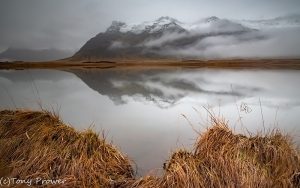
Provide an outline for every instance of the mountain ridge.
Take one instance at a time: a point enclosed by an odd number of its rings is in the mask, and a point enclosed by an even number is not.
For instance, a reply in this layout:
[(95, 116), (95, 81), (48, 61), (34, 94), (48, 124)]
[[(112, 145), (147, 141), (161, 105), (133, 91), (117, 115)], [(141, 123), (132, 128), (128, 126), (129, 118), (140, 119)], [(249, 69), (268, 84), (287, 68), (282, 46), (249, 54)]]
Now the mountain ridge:
[[(233, 21), (212, 16), (201, 20), (192, 24), (188, 24), (181, 22), (174, 18), (168, 17), (161, 17), (153, 21), (149, 21), (138, 24), (126, 24), (125, 22), (115, 21), (109, 26), (105, 32), (101, 32), (89, 40), (82, 47), (72, 58), (75, 59), (98, 58), (167, 58), (177, 58), (184, 57), (184, 55), (175, 55), (164, 52), (184, 48), (195, 45), (201, 41), (210, 37), (216, 37), (220, 36), (229, 37), (227, 36), (236, 37), (242, 41), (243, 40), (243, 34), (258, 31), (256, 30)], [(203, 46), (198, 49), (206, 48)]]

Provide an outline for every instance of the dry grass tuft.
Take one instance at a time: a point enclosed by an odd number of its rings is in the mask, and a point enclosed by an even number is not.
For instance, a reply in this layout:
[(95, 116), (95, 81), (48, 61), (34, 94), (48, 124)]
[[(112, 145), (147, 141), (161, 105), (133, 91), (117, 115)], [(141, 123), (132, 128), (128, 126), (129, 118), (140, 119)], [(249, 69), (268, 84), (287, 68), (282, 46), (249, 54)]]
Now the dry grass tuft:
[(259, 187), (300, 187), (300, 162), (299, 153), (293, 145), (290, 138), (286, 135), (282, 135), (279, 131), (274, 131), (264, 135), (248, 136), (234, 134), (225, 123), (214, 119), (214, 125), (201, 135), (199, 137), (196, 143), (193, 151), (181, 150), (174, 152), (167, 164), (164, 166), (165, 172), (161, 178), (154, 179), (154, 177), (145, 177), (127, 186), (130, 187), (161, 187), (165, 188), (170, 187), (184, 187), (188, 188), (201, 187)]
[(89, 130), (81, 133), (76, 132), (73, 128), (67, 126), (60, 121), (58, 117), (46, 112), (16, 111), (0, 111), (0, 157), (1, 161), (0, 166), (0, 171), (2, 176), (18, 177), (26, 179), (44, 178), (45, 179), (66, 179), (64, 186), (77, 187), (110, 187), (113, 182), (133, 178), (133, 170), (128, 159), (124, 156), (115, 148), (111, 145), (106, 143), (104, 138), (100, 139), (98, 135)]
[(276, 130), (267, 134), (251, 135), (247, 136), (234, 134), (225, 123), (218, 121), (214, 118), (214, 125), (199, 136), (193, 151), (179, 150), (173, 153), (171, 157), (164, 166), (164, 173), (161, 177), (151, 176), (146, 176), (136, 179), (128, 158), (124, 157), (116, 148), (106, 143), (104, 139), (90, 131), (79, 133), (62, 123), (57, 116), (43, 112), (15, 111), (0, 111), (0, 169), (1, 175), (8, 175), (13, 177), (32, 178), (36, 177), (47, 178), (62, 178), (67, 180), (64, 186), (77, 187), (148, 187), (153, 188), (160, 187), (164, 188), (173, 187), (185, 188), (204, 187), (300, 187), (300, 163), (299, 152), (293, 145), (290, 138)]

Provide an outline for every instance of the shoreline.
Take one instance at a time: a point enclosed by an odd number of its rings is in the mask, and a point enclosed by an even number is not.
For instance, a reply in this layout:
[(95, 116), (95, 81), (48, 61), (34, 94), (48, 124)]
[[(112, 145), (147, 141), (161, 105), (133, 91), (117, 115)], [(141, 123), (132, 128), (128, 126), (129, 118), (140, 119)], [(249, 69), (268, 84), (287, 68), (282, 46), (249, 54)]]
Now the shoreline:
[(300, 70), (300, 59), (243, 59), (205, 60), (164, 60), (166, 59), (158, 60), (147, 60), (110, 60), (88, 61), (78, 61), (64, 60), (44, 62), (0, 62), (0, 69), (41, 69), (89, 69), (96, 68), (100, 69), (119, 68), (135, 68), (139, 69), (148, 68), (205, 68), (228, 69), (273, 69)]

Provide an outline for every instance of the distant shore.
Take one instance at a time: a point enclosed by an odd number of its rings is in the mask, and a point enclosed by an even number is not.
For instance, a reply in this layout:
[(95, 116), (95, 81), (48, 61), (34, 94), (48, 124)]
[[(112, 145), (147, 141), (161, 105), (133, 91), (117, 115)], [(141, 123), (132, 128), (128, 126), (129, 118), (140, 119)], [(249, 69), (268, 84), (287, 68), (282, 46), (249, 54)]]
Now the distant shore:
[(300, 70), (300, 59), (235, 59), (213, 60), (179, 60), (157, 59), (159, 60), (141, 59), (127, 60), (119, 59), (117, 60), (113, 59), (111, 60), (96, 60), (90, 61), (80, 60), (64, 60), (44, 62), (24, 62), (20, 61), (12, 62), (0, 62), (0, 69), (86, 69), (97, 68), (101, 69), (112, 68), (211, 68), (234, 69), (279, 69)]

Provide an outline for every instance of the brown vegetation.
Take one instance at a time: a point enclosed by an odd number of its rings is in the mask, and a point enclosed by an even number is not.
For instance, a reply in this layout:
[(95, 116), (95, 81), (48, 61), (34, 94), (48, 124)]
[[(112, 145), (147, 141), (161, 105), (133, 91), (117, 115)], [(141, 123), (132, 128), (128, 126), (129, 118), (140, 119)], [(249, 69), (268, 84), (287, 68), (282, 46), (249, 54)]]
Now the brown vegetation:
[(133, 177), (133, 170), (128, 159), (119, 152), (116, 148), (111, 145), (106, 143), (105, 139), (101, 138), (90, 130), (80, 133), (77, 132), (72, 128), (62, 123), (57, 116), (44, 112), (18, 111), (6, 111), (0, 111), (0, 154), (1, 164), (0, 168), (1, 176), (18, 177), (25, 179), (33, 179), (37, 178), (50, 179), (66, 179), (64, 186), (77, 187), (89, 187), (97, 185), (99, 187), (109, 187), (113, 181), (119, 181)]
[(105, 68), (179, 68), (212, 68), (235, 69), (285, 69), (300, 70), (300, 59), (231, 59), (203, 60), (197, 60), (163, 59), (156, 59), (158, 60), (150, 59), (108, 59), (88, 61), (83, 61), (85, 60), (78, 61), (67, 59), (63, 60), (44, 62), (0, 62), (0, 69), (63, 69), (76, 69)]
[(276, 187), (300, 187), (300, 162), (299, 153), (293, 145), (289, 137), (276, 130), (264, 135), (251, 135), (247, 136), (233, 134), (226, 124), (214, 119), (212, 127), (199, 136), (193, 151), (179, 150), (173, 153), (171, 157), (164, 166), (164, 172), (161, 177), (151, 176), (146, 176), (138, 179), (134, 177), (134, 173), (129, 160), (111, 145), (106, 143), (104, 139), (89, 131), (79, 133), (62, 123), (57, 117), (45, 112), (15, 111), (1, 111), (0, 116), (0, 169), (1, 175), (29, 178), (35, 177), (56, 178), (63, 178), (67, 180), (64, 186), (79, 187), (175, 187)]

